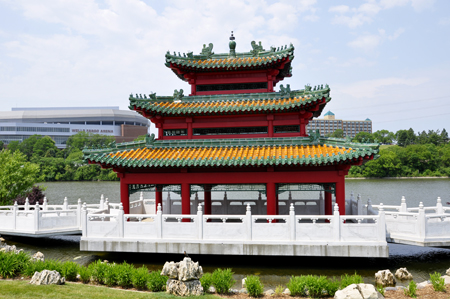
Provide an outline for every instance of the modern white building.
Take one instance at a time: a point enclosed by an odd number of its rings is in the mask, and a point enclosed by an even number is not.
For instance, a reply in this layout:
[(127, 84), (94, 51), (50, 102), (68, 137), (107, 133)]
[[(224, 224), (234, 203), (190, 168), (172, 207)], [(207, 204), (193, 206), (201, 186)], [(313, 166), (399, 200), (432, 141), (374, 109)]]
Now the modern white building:
[(0, 140), (7, 144), (12, 141), (22, 141), (35, 134), (50, 136), (55, 141), (57, 148), (65, 148), (67, 140), (70, 136), (82, 131), (105, 135), (114, 136), (118, 142), (131, 141), (140, 135), (147, 134), (149, 126), (149, 121), (134, 111), (122, 110), (115, 106), (113, 107), (60, 107), (38, 108), (12, 108), (12, 111), (0, 111)]
[(307, 131), (312, 130), (319, 130), (321, 136), (326, 136), (332, 133), (336, 130), (339, 129), (343, 130), (344, 136), (354, 137), (360, 132), (365, 132), (372, 133), (372, 121), (368, 118), (364, 120), (344, 120), (335, 118), (335, 114), (329, 111), (325, 114), (323, 119), (312, 119), (306, 127)]

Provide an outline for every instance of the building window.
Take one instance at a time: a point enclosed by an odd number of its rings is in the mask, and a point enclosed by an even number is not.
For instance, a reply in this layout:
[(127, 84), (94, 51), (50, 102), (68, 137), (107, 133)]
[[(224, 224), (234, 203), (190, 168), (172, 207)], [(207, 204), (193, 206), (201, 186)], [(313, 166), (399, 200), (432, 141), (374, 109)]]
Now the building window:
[(300, 132), (300, 126), (296, 125), (298, 126), (293, 125), (295, 126), (274, 126), (274, 133), (295, 133)]
[(164, 130), (163, 133), (164, 136), (186, 136), (187, 134), (187, 129), (175, 129), (173, 130)]
[(267, 134), (268, 132), (268, 127), (237, 127), (233, 128), (202, 128), (194, 129), (193, 132), (194, 135), (223, 135), (244, 134)]
[(255, 83), (244, 83), (226, 84), (222, 84), (200, 85), (196, 85), (196, 92), (217, 91), (240, 90), (264, 89), (267, 89), (267, 82), (257, 82)]

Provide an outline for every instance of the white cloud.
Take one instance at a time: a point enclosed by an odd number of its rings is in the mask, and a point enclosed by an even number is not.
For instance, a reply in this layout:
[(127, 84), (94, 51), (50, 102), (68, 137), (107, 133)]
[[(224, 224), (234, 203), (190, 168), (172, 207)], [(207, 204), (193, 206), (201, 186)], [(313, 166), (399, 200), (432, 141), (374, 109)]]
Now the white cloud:
[(382, 41), (382, 37), (381, 35), (377, 35), (365, 34), (367, 35), (360, 36), (356, 39), (348, 43), (349, 46), (354, 48), (361, 49), (365, 51), (371, 51), (375, 49), (381, 42)]
[(412, 7), (417, 11), (419, 12), (423, 10), (432, 8), (435, 1), (436, 0), (411, 0)]
[(405, 29), (404, 28), (400, 28), (398, 29), (394, 32), (395, 33), (389, 36), (388, 37), (389, 40), (396, 40), (401, 34), (405, 32)]
[(333, 6), (329, 8), (330, 13), (331, 12), (334, 12), (342, 14), (346, 13), (350, 11), (350, 7), (346, 5), (339, 5), (337, 6)]

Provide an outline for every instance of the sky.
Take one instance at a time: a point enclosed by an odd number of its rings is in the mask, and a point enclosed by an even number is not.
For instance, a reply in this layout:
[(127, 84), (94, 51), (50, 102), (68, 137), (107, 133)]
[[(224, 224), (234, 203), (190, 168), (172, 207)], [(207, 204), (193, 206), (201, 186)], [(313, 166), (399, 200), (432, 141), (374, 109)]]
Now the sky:
[(450, 0), (379, 0), (357, 1), (286, 0), (280, 1), (256, 0), (241, 1), (231, 0), (169, 0), (0, 0), (0, 111), (9, 111), (14, 107), (117, 106), (127, 110), (129, 93), (172, 95), (174, 89), (190, 90), (188, 83), (180, 80), (164, 64), (166, 51), (200, 53), (203, 44), (214, 43), (214, 53), (227, 53), (230, 32), (234, 31), (237, 52), (249, 52), (252, 40), (261, 41), (264, 48), (294, 44), (293, 76), (279, 83), (290, 84), (292, 90), (303, 89), (305, 85), (330, 84), (332, 99), (322, 113), (330, 110), (340, 119), (363, 120), (369, 117), (373, 122), (373, 131), (384, 129), (394, 131), (412, 128), (416, 131), (450, 129)]

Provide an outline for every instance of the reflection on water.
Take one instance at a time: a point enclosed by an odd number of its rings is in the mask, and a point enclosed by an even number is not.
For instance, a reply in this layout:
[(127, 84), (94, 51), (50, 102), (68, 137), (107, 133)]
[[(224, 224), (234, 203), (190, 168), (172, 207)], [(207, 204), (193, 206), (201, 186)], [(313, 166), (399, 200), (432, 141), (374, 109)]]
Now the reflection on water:
[[(190, 255), (194, 261), (199, 261), (205, 272), (211, 272), (217, 268), (232, 268), (235, 273), (236, 289), (241, 287), (240, 281), (244, 277), (251, 274), (260, 275), (262, 281), (266, 288), (274, 288), (279, 284), (286, 284), (290, 276), (311, 274), (315, 275), (338, 276), (346, 273), (351, 274), (356, 272), (362, 276), (366, 282), (373, 283), (375, 272), (382, 269), (389, 269), (393, 272), (400, 267), (407, 267), (417, 282), (429, 279), (429, 273), (436, 271), (443, 273), (450, 267), (450, 249), (423, 248), (414, 246), (390, 244), (390, 259), (351, 258), (293, 257), (283, 257), (211, 256)], [(408, 206), (417, 206), (419, 202), (423, 200), (425, 206), (434, 205), (438, 196), (442, 198), (443, 203), (450, 202), (450, 179), (416, 179), (412, 180), (346, 180), (346, 196), (349, 197), (351, 191), (361, 194), (364, 201), (370, 197), (374, 205), (379, 203), (399, 205), (401, 196), (406, 196)], [(79, 247), (79, 237), (62, 236), (50, 238), (8, 238), (7, 243), (31, 252), (42, 251), (47, 257), (63, 260), (74, 260), (81, 264), (86, 264), (98, 258), (116, 262), (126, 261), (139, 266), (143, 264), (152, 270), (160, 270), (166, 261), (178, 261), (182, 259), (183, 255), (124, 253), (106, 253), (80, 252)], [(46, 194), (50, 203), (62, 203), (64, 197), (68, 197), (69, 203), (74, 205), (80, 197), (83, 202), (92, 203), (98, 203), (102, 193), (111, 202), (120, 202), (118, 182), (60, 182), (56, 183), (43, 183), (47, 187)], [(227, 198), (253, 198), (259, 194), (256, 192), (229, 192)], [(293, 198), (307, 198), (319, 195), (310, 193), (305, 194), (293, 193)], [(217, 192), (212, 198), (223, 198), (223, 193)], [(175, 199), (177, 195), (171, 192), (171, 198)], [(134, 194), (133, 198), (137, 199), (140, 194)], [(151, 194), (147, 194), (149, 198), (154, 198)]]

